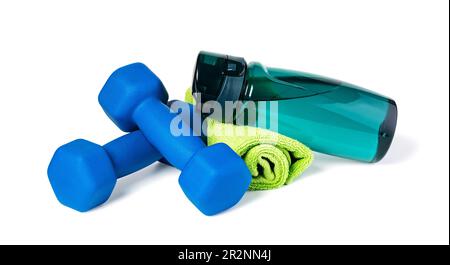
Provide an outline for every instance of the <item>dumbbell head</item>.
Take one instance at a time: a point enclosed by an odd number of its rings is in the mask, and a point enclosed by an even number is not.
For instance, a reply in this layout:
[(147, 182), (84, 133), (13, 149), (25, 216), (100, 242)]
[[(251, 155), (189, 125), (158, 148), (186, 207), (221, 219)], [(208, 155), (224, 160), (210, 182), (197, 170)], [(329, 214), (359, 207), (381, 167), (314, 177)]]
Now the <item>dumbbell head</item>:
[(144, 99), (150, 98), (156, 98), (166, 104), (168, 100), (168, 94), (160, 79), (147, 67), (141, 63), (134, 63), (120, 68), (113, 72), (102, 89), (99, 95), (99, 102), (102, 107), (110, 118), (121, 130), (129, 132), (137, 129), (136, 125), (131, 118), (132, 114), (135, 109)]
[(48, 177), (55, 194), (57, 198), (62, 204), (79, 211), (83, 212), (103, 203), (108, 199), (115, 185), (117, 178), (113, 166), (109, 157), (105, 150), (100, 146), (86, 140), (78, 139), (62, 146), (58, 148), (53, 157), (48, 168)]
[(206, 215), (213, 215), (223, 211), (235, 205), (243, 196), (247, 190), (251, 182), (252, 177), (245, 163), (230, 147), (223, 143), (219, 143), (198, 151), (192, 158), (183, 170), (179, 179), (179, 183), (183, 191), (189, 199), (200, 211)]

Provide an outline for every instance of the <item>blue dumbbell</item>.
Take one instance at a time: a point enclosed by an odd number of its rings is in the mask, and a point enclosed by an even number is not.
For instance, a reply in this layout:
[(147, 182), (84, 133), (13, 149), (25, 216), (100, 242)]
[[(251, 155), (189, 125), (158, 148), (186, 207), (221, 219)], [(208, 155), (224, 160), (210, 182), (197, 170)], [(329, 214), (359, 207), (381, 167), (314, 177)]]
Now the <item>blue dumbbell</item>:
[[(57, 149), (52, 159), (48, 168), (48, 177), (51, 185), (57, 198), (62, 204), (79, 211), (87, 211), (105, 202), (111, 195), (117, 179), (137, 171), (151, 164), (159, 159), (162, 163), (169, 164), (161, 156), (157, 150), (147, 141), (140, 131), (134, 131), (118, 138), (103, 146), (81, 139), (76, 140), (66, 144)], [(168, 102), (169, 107), (174, 102), (192, 110), (192, 105), (179, 101)], [(188, 122), (194, 118), (190, 116), (182, 118)], [(190, 131), (190, 126), (185, 128)], [(195, 112), (188, 112), (193, 115)]]
[(139, 129), (147, 139), (169, 163), (182, 171), (179, 180), (179, 184), (186, 195), (199, 210), (206, 215), (213, 215), (231, 207), (239, 201), (247, 190), (251, 181), (251, 174), (243, 161), (230, 147), (221, 143), (206, 147), (199, 137), (174, 136), (171, 132), (170, 123), (177, 115), (171, 112), (166, 104), (168, 95), (162, 83), (157, 76), (141, 62), (121, 67), (111, 74), (99, 95), (99, 102), (106, 113), (121, 130), (129, 132)]
[(76, 140), (62, 146), (57, 149), (52, 159), (48, 168), (48, 177), (54, 192), (57, 198), (62, 204), (79, 211), (87, 211), (105, 202), (110, 196), (118, 178), (125, 176), (149, 165), (161, 158), (160, 154), (145, 138), (140, 131), (134, 131), (108, 143), (103, 146), (81, 139)]

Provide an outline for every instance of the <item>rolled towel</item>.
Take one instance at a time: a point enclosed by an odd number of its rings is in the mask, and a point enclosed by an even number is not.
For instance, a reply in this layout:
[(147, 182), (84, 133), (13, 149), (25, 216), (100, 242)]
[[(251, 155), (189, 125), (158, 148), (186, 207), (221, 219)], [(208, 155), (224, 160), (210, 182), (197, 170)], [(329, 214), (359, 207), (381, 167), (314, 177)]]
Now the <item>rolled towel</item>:
[[(313, 155), (311, 150), (303, 144), (298, 141), (280, 134), (265, 129), (248, 126), (242, 126), (226, 123), (222, 123), (213, 119), (207, 119), (208, 125), (208, 131), (207, 144), (210, 145), (220, 142), (227, 144), (239, 155), (243, 158), (253, 177), (249, 190), (263, 190), (274, 189), (289, 184), (303, 173), (309, 166), (313, 160)], [(194, 103), (190, 89), (186, 93), (185, 100), (190, 103)]]

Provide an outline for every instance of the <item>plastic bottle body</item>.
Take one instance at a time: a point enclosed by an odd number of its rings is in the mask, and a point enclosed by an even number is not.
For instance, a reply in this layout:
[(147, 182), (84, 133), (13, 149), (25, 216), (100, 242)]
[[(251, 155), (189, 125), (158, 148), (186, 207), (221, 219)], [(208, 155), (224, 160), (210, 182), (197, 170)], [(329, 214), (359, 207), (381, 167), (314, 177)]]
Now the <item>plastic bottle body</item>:
[[(277, 131), (282, 134), (300, 141), (316, 151), (342, 157), (370, 162), (375, 162), (381, 159), (387, 151), (394, 135), (397, 116), (397, 109), (394, 101), (359, 87), (346, 83), (302, 72), (272, 68), (266, 68), (258, 63), (250, 63), (247, 70), (245, 90), (241, 96), (243, 101), (254, 101), (257, 106), (263, 103), (267, 106), (265, 114), (267, 116), (276, 114), (270, 112), (269, 104), (276, 101), (278, 118)], [(260, 114), (255, 115), (261, 119)], [(269, 116), (264, 118), (269, 121)]]

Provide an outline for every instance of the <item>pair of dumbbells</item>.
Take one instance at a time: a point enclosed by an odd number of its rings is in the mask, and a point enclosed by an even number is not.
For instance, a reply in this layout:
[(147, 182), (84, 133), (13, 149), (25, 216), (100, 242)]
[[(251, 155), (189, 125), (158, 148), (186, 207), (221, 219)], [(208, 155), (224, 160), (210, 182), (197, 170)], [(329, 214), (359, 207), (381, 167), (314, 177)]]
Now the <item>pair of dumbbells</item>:
[(180, 170), (179, 184), (187, 197), (204, 215), (213, 215), (234, 206), (243, 196), (251, 183), (251, 174), (242, 159), (227, 145), (221, 143), (206, 147), (199, 136), (175, 136), (171, 133), (170, 122), (178, 116), (167, 106), (168, 94), (159, 78), (143, 64), (135, 63), (120, 68), (111, 74), (99, 95), (99, 102), (106, 114), (121, 130), (129, 133), (103, 146), (81, 139), (73, 141), (58, 148), (51, 161), (48, 170), (48, 176), (55, 195), (62, 204), (79, 211), (87, 211), (105, 202), (111, 194), (117, 179), (145, 167), (162, 158)]

